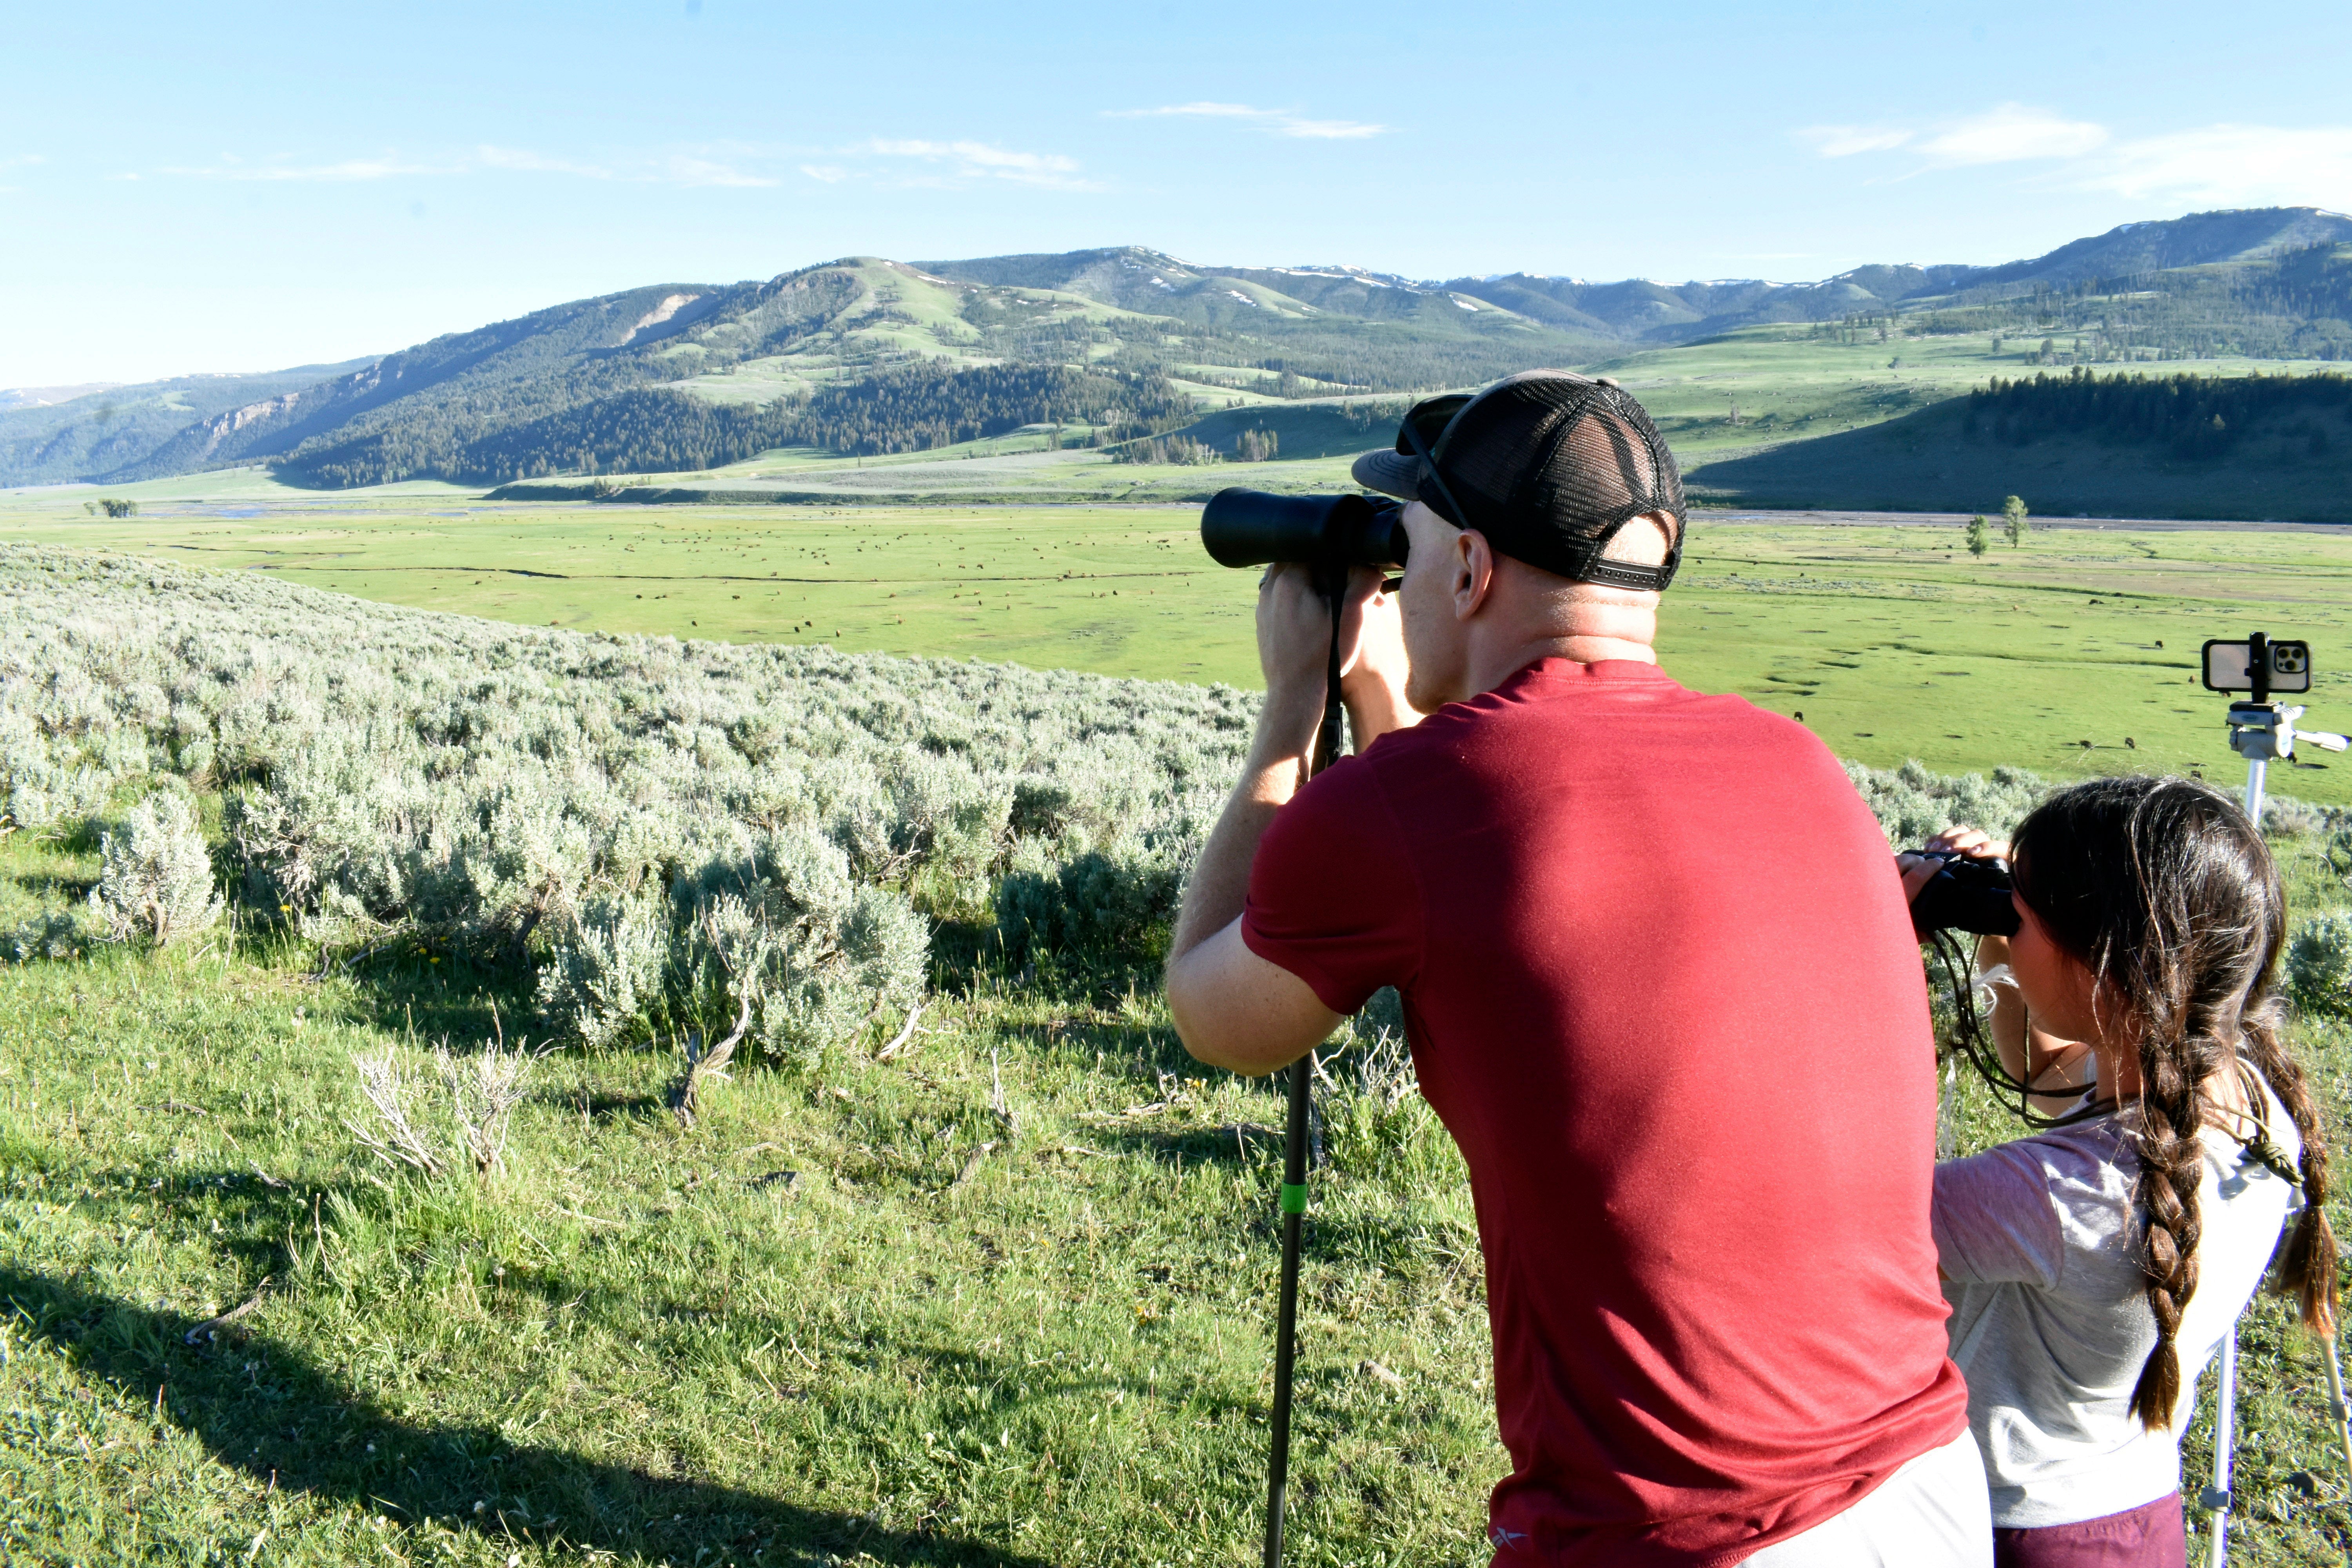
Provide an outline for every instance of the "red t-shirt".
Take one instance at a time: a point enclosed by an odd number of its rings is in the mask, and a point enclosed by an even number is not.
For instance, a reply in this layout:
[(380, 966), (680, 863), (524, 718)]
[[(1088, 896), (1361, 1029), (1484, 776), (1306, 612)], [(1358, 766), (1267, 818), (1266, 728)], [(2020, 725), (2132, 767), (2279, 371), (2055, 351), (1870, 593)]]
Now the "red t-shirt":
[(1423, 1090), (1465, 1154), (1486, 1258), (1500, 1434), (1516, 1467), (1489, 1504), (1496, 1563), (1726, 1564), (1843, 1511), (1906, 1462), (1966, 1429), (1966, 1389), (1948, 1358), (1929, 1216), (1937, 1091), (1927, 1000), (1907, 914), (1883, 837), (1835, 760), (1805, 729), (1736, 698), (1688, 692), (1652, 665), (1551, 658), (1337, 763), (1280, 811), (1255, 854), (1242, 935), (1252, 951), (1301, 977), (1332, 1010), (1352, 1014), (1382, 984), (1399, 987)]

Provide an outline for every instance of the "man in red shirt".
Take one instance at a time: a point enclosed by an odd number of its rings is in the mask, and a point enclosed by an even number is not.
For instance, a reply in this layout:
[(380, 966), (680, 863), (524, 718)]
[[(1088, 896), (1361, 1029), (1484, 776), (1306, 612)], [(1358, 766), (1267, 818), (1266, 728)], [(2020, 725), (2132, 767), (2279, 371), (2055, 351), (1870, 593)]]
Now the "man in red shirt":
[(1358, 481), (1404, 499), (1411, 557), (1394, 598), (1361, 572), (1347, 601), (1345, 692), (1358, 752), (1301, 787), (1323, 700), (1329, 619), (1302, 567), (1270, 569), (1256, 619), (1267, 695), (1245, 773), (1195, 868), (1171, 946), (1167, 989), (1177, 1028), (1196, 1058), (1252, 1075), (1295, 1061), (1383, 984), (1399, 988), (1423, 1089), (1465, 1156), (1486, 1259), (1499, 1426), (1514, 1467), (1489, 1503), (1496, 1564), (1753, 1564), (1759, 1568), (1990, 1563), (1989, 1510), (1958, 1374), (1948, 1360), (1929, 1217), (1936, 1093), (1932, 1039), (1917, 951), (1883, 837), (1832, 755), (1802, 727), (1745, 702), (1685, 691), (1655, 666), (1655, 607), (1681, 557), (1685, 512), (1673, 458), (1639, 404), (1612, 383), (1538, 371), (1409, 413), (1395, 450), (1359, 459)]

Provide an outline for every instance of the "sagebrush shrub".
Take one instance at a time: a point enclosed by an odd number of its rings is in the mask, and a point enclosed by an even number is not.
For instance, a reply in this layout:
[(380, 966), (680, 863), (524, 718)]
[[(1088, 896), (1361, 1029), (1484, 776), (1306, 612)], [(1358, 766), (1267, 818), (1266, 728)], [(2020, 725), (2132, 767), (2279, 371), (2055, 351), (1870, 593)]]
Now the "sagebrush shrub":
[(1845, 772), (1878, 821), (1892, 847), (1913, 848), (1937, 831), (1954, 826), (1976, 827), (2005, 840), (2053, 786), (2029, 772), (2007, 767), (1995, 768), (1990, 778), (1979, 773), (1952, 776), (1933, 774), (1915, 759), (1894, 770), (1876, 770), (1849, 761)]
[(188, 801), (174, 794), (157, 794), (141, 802), (119, 828), (108, 830), (101, 838), (101, 872), (88, 902), (111, 941), (140, 939), (168, 946), (212, 925), (222, 916), (224, 902), (215, 890), (212, 864)]
[(1087, 850), (1063, 863), (1043, 853), (1010, 870), (1002, 879), (994, 906), (998, 926), (1007, 958), (1017, 963), (1048, 952), (1091, 964), (1145, 973), (1163, 958), (1192, 855), (1129, 840), (1108, 850)]
[(671, 950), (670, 923), (665, 901), (642, 895), (614, 892), (593, 898), (553, 946), (538, 979), (541, 1010), (559, 1032), (593, 1046), (637, 1042), (659, 1027), (667, 1016), (667, 977)]
[(2289, 944), (2285, 967), (2289, 989), (2297, 1005), (2312, 1012), (2352, 1017), (2352, 913), (2340, 910), (2305, 920), (2298, 928)]
[[(544, 631), (357, 602), (285, 584), (34, 547), (0, 547), (0, 784), (17, 825), (56, 826), (87, 818), (129, 779), (163, 766), (225, 789), (228, 865), (255, 908), (312, 941), (358, 944), (423, 931), (491, 962), (542, 966), (541, 989), (568, 1028), (608, 1039), (687, 1026), (686, 919), (671, 895), (709, 868), (756, 858), (762, 836), (794, 829), (837, 846), (857, 887), (840, 928), (866, 944), (849, 967), (876, 976), (869, 1003), (900, 987), (915, 917), (984, 924), (1009, 868), (1039, 874), (1024, 930), (1088, 962), (1148, 962), (1151, 941), (1244, 752), (1257, 699), (1243, 692), (1000, 666)], [(835, 989), (777, 978), (774, 1038), (800, 1037), (844, 1006)], [(662, 910), (661, 980), (649, 981), (645, 909)]]
[[(0, 825), (55, 833), (94, 817), (125, 784), (215, 784), (225, 792), (226, 868), (255, 910), (317, 942), (357, 945), (419, 932), (535, 976), (551, 1025), (566, 1037), (615, 1044), (730, 1028), (749, 987), (758, 1047), (797, 1056), (911, 1001), (922, 980), (929, 921), (996, 928), (1009, 959), (1141, 978), (1161, 960), (1183, 881), (1244, 755), (1259, 699), (1234, 690), (973, 663), (537, 629), (360, 602), (277, 581), (35, 546), (0, 548)], [(2030, 773), (1937, 777), (1914, 763), (1896, 770), (1847, 769), (1893, 844), (1904, 847), (1955, 822), (2006, 835), (2048, 789)], [(13, 942), (26, 953), (70, 951), (70, 934), (42, 930)]]

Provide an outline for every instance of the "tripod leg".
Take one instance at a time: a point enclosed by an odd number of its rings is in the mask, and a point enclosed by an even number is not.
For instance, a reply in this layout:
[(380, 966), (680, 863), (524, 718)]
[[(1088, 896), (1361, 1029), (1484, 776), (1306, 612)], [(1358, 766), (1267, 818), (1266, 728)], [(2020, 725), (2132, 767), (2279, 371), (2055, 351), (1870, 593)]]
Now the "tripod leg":
[[(1263, 1568), (1279, 1568), (1282, 1557), (1297, 1333), (1296, 1321), (1309, 1134), (1311, 1082), (1316, 1062), (1311, 1052), (1290, 1068), (1284, 1176), (1280, 1197), (1282, 1251), (1276, 1339), (1274, 1398), (1270, 1426), (1269, 1483)], [(1332, 621), (1327, 675), (1327, 702), (1309, 772), (1320, 773), (1338, 754), (1342, 709), (1340, 641), (1346, 574), (1344, 566), (1325, 587)]]
[(2213, 1484), (2203, 1491), (2199, 1501), (2211, 1511), (2209, 1568), (2223, 1568), (2227, 1561), (2227, 1531), (2232, 1501), (2231, 1480), (2236, 1384), (2237, 1337), (2234, 1325), (2225, 1337), (2221, 1349), (2217, 1394)]
[(2345, 1448), (2347, 1464), (2347, 1478), (2352, 1478), (2352, 1403), (2347, 1401), (2339, 1352), (2335, 1339), (2331, 1336), (2326, 1344), (2330, 1407), (2334, 1424)]
[(1270, 1473), (1264, 1556), (1265, 1568), (1279, 1568), (1282, 1556), (1297, 1333), (1297, 1300), (1301, 1252), (1301, 1230), (1307, 1198), (1306, 1162), (1312, 1069), (1312, 1056), (1291, 1066), (1289, 1083), (1284, 1181), (1281, 1190), (1282, 1253), (1271, 1431)]

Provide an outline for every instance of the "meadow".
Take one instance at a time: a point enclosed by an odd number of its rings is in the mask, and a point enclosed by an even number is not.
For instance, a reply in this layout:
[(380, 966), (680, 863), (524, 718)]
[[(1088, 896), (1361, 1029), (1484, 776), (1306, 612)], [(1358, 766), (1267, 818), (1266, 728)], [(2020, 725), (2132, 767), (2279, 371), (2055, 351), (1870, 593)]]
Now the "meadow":
[[(980, 664), (528, 626), (367, 604), (251, 572), (213, 573), (115, 553), (0, 545), (0, 721), (10, 767), (0, 874), (0, 1555), (46, 1563), (1213, 1563), (1255, 1561), (1274, 1269), (1278, 1090), (1199, 1069), (1174, 1041), (1152, 975), (1174, 888), (1248, 732), (1249, 693)], [(1322, 1143), (1306, 1277), (1293, 1561), (1334, 1565), (1483, 1562), (1483, 1491), (1496, 1477), (1479, 1257), (1460, 1165), (1377, 1006), (1322, 1054)], [(2247, 1326), (2238, 1561), (2306, 1563), (2352, 1536), (2352, 1489), (2325, 1420), (2315, 1352), (2265, 1302)], [(1959, 779), (1852, 770), (1894, 842), (1957, 816), (2004, 828), (2040, 790), (2032, 774)], [(2273, 816), (2300, 918), (2352, 901), (2352, 817), (2307, 808)], [(101, 919), (172, 861), (143, 832), (201, 851), (181, 942), (108, 942)], [(2318, 997), (2295, 1031), (2336, 1126), (2352, 1089), (2352, 1035)], [(680, 1115), (671, 1108), (695, 1058), (731, 1019), (744, 1053)], [(838, 962), (894, 912), (920, 914), (929, 951)], [(2012, 1124), (1956, 1074), (1956, 1146), (2009, 1135)], [(481, 1107), (457, 1089), (520, 1074), (488, 1158)]]
[[(257, 573), (390, 604), (457, 611), (530, 626), (1013, 662), (1034, 668), (1256, 688), (1250, 574), (1220, 570), (1199, 549), (1194, 505), (656, 506), (487, 500), (452, 486), (404, 486), (332, 496), (291, 490), (260, 475), (233, 474), (132, 487), (139, 517), (91, 518), (75, 489), (0, 496), (0, 540), (97, 546)], [(1701, 511), (1661, 629), (1661, 657), (1683, 682), (1801, 716), (1840, 754), (1881, 768), (1916, 758), (1938, 773), (2022, 766), (2059, 777), (2144, 768), (2241, 776), (2222, 741), (2222, 700), (2196, 684), (2197, 650), (2205, 639), (2263, 631), (2312, 641), (2319, 671), (2309, 702), (2311, 728), (2352, 730), (2352, 532), (2322, 527), (2040, 522), (2021, 549), (1998, 541), (1982, 559), (1964, 549), (1964, 519)], [(2276, 785), (2320, 803), (2352, 804), (2352, 763), (2312, 750)], [(1225, 465), (1202, 470), (1220, 483), (1257, 483), (1268, 470), (1339, 468), (1335, 463)]]

